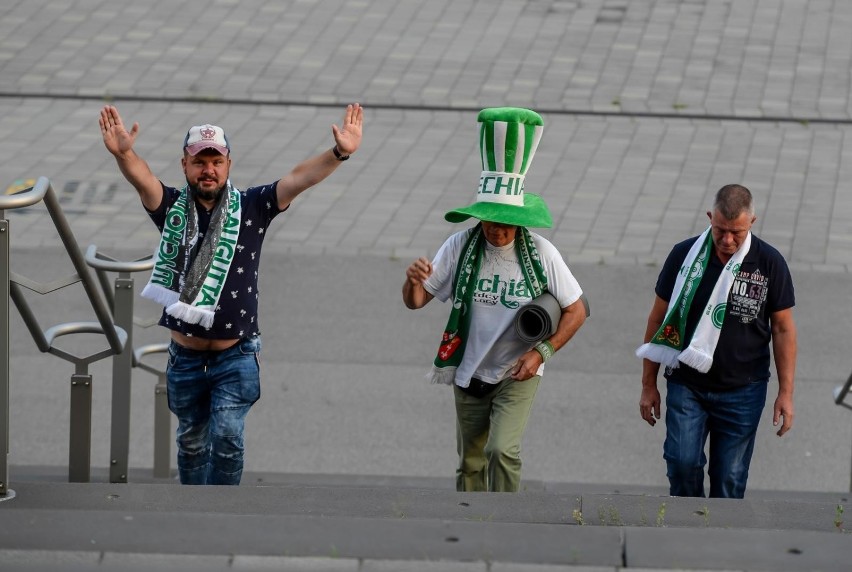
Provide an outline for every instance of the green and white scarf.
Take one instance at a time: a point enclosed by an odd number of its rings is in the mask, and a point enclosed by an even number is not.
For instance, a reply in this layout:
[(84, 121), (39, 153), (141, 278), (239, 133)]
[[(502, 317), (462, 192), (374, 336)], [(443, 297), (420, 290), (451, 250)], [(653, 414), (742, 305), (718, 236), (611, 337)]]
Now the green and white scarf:
[(155, 253), (155, 262), (151, 277), (140, 295), (165, 306), (166, 313), (183, 321), (210, 328), (213, 323), (215, 311), (236, 250), (241, 220), (240, 192), (228, 182), (211, 216), (208, 231), (195, 252), (198, 241), (198, 215), (195, 201), (187, 187), (182, 188), (179, 197), (168, 211), (159, 245)]
[(699, 284), (704, 275), (712, 253), (712, 236), (709, 226), (695, 242), (686, 256), (676, 279), (664, 321), (648, 343), (642, 345), (635, 351), (638, 357), (648, 359), (673, 369), (683, 363), (703, 373), (708, 372), (712, 366), (714, 354), (726, 313), (728, 296), (743, 259), (750, 249), (751, 232), (726, 264), (715, 285), (688, 345), (684, 348), (687, 317)]
[[(485, 239), (481, 224), (477, 224), (470, 233), (461, 252), (454, 276), (451, 312), (433, 365), (427, 377), (434, 383), (450, 385), (454, 383), (456, 371), (462, 361), (470, 329), (472, 302), (485, 246)], [(515, 241), (515, 248), (528, 290), (534, 299), (547, 289), (547, 280), (534, 242), (528, 230), (524, 227), (518, 227), (518, 234)]]

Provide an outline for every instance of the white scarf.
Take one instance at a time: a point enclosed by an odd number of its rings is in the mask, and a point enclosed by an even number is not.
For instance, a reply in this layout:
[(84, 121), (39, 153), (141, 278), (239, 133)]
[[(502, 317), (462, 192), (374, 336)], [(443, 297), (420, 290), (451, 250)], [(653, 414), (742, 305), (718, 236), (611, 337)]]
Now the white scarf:
[(648, 359), (674, 369), (683, 363), (703, 373), (708, 372), (712, 366), (714, 353), (725, 317), (728, 297), (734, 278), (738, 275), (741, 263), (750, 249), (752, 235), (749, 231), (745, 240), (727, 262), (716, 283), (687, 348), (682, 350), (686, 319), (694, 296), (712, 253), (712, 239), (709, 226), (695, 242), (686, 256), (676, 279), (664, 321), (661, 326), (648, 343), (642, 345), (635, 351), (638, 357)]

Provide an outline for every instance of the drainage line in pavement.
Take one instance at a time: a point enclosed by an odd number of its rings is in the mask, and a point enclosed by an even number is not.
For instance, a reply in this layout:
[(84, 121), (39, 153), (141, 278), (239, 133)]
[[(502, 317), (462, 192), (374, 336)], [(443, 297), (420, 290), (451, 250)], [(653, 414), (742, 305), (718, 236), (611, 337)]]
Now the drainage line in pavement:
[[(175, 97), (124, 95), (91, 95), (0, 92), (0, 98), (11, 99), (30, 99), (35, 98), (65, 100), (113, 102), (172, 103), (185, 103), (246, 106), (244, 105), (291, 107), (337, 108), (344, 102), (319, 102), (276, 100), (226, 99), (210, 97)], [(631, 112), (548, 108), (535, 107), (537, 112), (544, 115), (583, 116), (614, 118), (629, 118), (684, 119), (688, 120), (778, 123), (823, 124), (852, 125), (852, 118), (797, 117), (783, 116), (752, 116), (715, 114), (648, 112), (635, 111)], [(444, 106), (382, 103), (364, 103), (370, 109), (441, 112), (478, 113), (482, 107), (462, 106)]]

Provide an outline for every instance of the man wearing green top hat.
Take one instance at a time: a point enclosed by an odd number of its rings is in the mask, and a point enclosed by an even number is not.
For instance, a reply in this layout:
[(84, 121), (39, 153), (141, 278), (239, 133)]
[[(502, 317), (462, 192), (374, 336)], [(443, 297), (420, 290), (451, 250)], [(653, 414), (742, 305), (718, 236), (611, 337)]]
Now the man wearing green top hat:
[[(482, 172), (474, 204), (447, 212), (444, 219), (455, 224), (473, 217), (481, 222), (448, 238), (431, 261), (420, 257), (408, 267), (401, 297), (409, 309), (421, 308), (434, 298), (451, 302), (451, 312), (430, 374), (432, 382), (453, 385), (457, 418), (457, 448), (460, 460), (456, 473), (457, 491), (519, 491), (521, 466), (521, 442), (546, 361), (573, 337), (587, 317), (580, 287), (554, 245), (527, 227), (550, 228), (553, 222), (547, 206), (539, 196), (524, 192), (524, 180), (543, 132), (543, 119), (534, 111), (517, 108), (486, 108), (479, 113)], [(513, 324), (518, 310), (546, 291), (554, 296), (562, 309), (554, 334), (533, 344), (521, 340)]]

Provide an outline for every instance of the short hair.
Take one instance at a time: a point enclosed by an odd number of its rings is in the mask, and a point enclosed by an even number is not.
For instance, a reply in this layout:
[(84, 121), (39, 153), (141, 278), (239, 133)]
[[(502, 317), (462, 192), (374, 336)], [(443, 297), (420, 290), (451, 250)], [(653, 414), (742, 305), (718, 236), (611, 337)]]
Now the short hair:
[(730, 184), (722, 187), (716, 194), (713, 208), (728, 220), (732, 220), (738, 218), (742, 213), (754, 214), (752, 195), (749, 189), (741, 185), (735, 184)]

